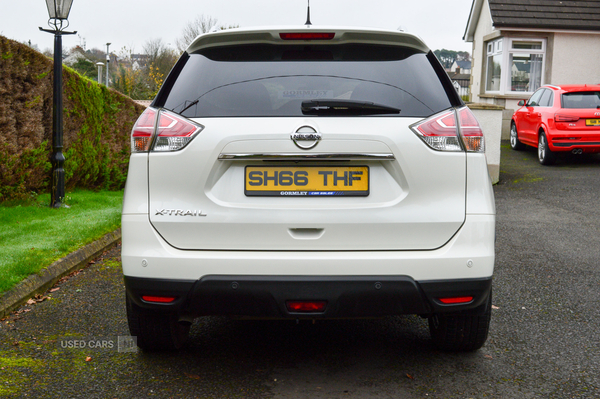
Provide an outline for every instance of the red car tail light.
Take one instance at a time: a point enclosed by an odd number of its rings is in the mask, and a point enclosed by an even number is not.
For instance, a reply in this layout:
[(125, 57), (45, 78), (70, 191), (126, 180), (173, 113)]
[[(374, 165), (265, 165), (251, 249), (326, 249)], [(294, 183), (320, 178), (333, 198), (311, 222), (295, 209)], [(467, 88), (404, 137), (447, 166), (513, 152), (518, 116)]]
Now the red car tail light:
[(461, 146), (459, 136), (460, 136), (467, 152), (484, 152), (484, 137), (480, 126), (472, 112), (466, 107), (457, 110), (459, 116), (460, 124), (460, 134), (456, 121), (456, 114), (454, 110), (449, 110), (433, 116), (412, 126), (413, 131), (431, 148), (438, 151), (457, 152), (463, 151), (463, 146)]
[(132, 152), (145, 152), (149, 150), (150, 145), (154, 130), (157, 112), (151, 108), (147, 108), (138, 119), (134, 125), (132, 131), (132, 140), (131, 142)]
[(555, 122), (577, 122), (580, 118), (577, 116), (567, 115), (563, 114), (559, 114), (557, 113), (554, 118), (555, 120)]
[(325, 309), (328, 301), (287, 301), (286, 306), (289, 312), (312, 313), (322, 313)]
[(158, 152), (177, 151), (185, 147), (204, 127), (169, 111), (163, 110), (158, 111), (149, 107), (138, 119), (132, 130), (132, 152), (139, 152), (154, 151)]
[(460, 131), (465, 148), (469, 152), (476, 152), (483, 153), (485, 149), (484, 138), (482, 130), (472, 111), (467, 107), (458, 110), (460, 122)]
[(331, 32), (287, 32), (283, 33), (278, 34), (282, 40), (330, 40), (335, 37), (335, 33)]

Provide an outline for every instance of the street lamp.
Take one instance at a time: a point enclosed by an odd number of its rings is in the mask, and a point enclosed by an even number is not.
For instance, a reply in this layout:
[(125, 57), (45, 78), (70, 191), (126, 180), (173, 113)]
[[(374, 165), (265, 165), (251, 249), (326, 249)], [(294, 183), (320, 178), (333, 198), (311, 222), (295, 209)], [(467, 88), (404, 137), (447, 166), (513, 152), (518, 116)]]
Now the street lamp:
[(109, 47), (111, 43), (106, 43), (107, 48), (106, 55), (106, 80), (105, 85), (108, 89), (109, 85), (109, 66), (110, 58)]
[(98, 68), (98, 80), (97, 78), (98, 84), (101, 84), (102, 72), (102, 68), (104, 65), (105, 64), (101, 62), (97, 62), (96, 65)]
[(54, 42), (53, 95), (53, 151), (51, 156), (52, 168), (52, 182), (51, 201), (50, 206), (56, 208), (60, 208), (65, 196), (65, 180), (64, 163), (65, 159), (62, 152), (63, 146), (63, 112), (62, 89), (62, 35), (76, 34), (78, 32), (68, 32), (64, 31), (69, 25), (67, 20), (70, 10), (72, 4), (72, 0), (46, 0), (49, 16), (48, 24), (52, 29), (48, 29), (38, 28), (42, 31), (54, 34)]

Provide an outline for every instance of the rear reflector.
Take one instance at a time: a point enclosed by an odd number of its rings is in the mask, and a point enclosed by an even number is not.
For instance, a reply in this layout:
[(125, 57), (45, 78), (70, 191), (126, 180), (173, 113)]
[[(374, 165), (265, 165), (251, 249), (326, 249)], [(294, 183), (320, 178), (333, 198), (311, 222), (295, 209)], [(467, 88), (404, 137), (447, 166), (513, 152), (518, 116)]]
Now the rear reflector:
[(286, 305), (289, 312), (300, 313), (298, 312), (305, 313), (322, 313), (325, 309), (328, 301), (287, 301)]
[(142, 299), (147, 302), (162, 303), (170, 303), (174, 301), (175, 301), (176, 297), (172, 297), (154, 296), (142, 296)]
[(459, 297), (443, 298), (439, 298), (439, 301), (443, 303), (444, 304), (455, 304), (468, 303), (472, 301), (474, 297), (470, 296), (467, 296), (463, 297)]
[(203, 130), (203, 126), (195, 123), (181, 116), (166, 110), (159, 111), (152, 108), (147, 108), (145, 112), (139, 117), (132, 130), (132, 152), (140, 152), (155, 151), (159, 152), (172, 151), (176, 151), (185, 147), (197, 134)]
[(281, 40), (329, 40), (334, 39), (335, 33), (320, 32), (288, 32), (284, 33), (279, 33)]

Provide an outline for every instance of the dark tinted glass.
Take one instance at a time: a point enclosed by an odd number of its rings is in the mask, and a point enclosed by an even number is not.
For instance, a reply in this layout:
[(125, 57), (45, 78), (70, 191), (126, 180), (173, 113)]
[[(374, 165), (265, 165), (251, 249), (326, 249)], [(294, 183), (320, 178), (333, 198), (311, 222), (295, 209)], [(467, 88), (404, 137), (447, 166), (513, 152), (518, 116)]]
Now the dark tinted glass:
[(552, 91), (548, 89), (544, 89), (544, 91), (540, 100), (540, 106), (547, 107), (549, 107), (553, 105), (552, 103), (553, 95)]
[(562, 108), (587, 109), (596, 109), (600, 108), (600, 92), (573, 92), (571, 93), (566, 93), (562, 95)]
[(371, 102), (401, 109), (400, 116), (425, 117), (450, 107), (450, 101), (426, 54), (400, 47), (357, 45), (323, 46), (274, 45), (254, 45), (250, 46), (231, 46), (205, 50), (196, 54), (191, 54), (174, 82), (167, 82), (160, 97), (164, 107), (187, 117), (283, 116), (302, 116), (301, 104), (303, 100), (326, 99), (341, 99)]
[(528, 101), (527, 105), (530, 106), (539, 106), (541, 97), (544, 91), (544, 89), (540, 89), (533, 94)]

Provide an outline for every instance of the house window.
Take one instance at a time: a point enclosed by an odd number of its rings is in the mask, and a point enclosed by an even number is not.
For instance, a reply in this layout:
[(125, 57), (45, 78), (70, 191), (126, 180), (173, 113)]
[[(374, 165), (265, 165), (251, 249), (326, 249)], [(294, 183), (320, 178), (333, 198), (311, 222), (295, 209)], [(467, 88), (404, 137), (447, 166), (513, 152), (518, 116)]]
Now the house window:
[(545, 39), (536, 40), (510, 39), (510, 50), (508, 60), (508, 65), (510, 72), (510, 86), (507, 91), (514, 92), (532, 92), (538, 89), (542, 84), (543, 66), (545, 51)]
[(501, 88), (502, 57), (502, 39), (487, 43), (487, 61), (486, 84), (486, 91), (498, 92)]
[(487, 53), (486, 60), (486, 70), (485, 91), (500, 94), (523, 93), (534, 93), (543, 83), (544, 62), (546, 47), (546, 39), (510, 38), (499, 38), (486, 44)]

